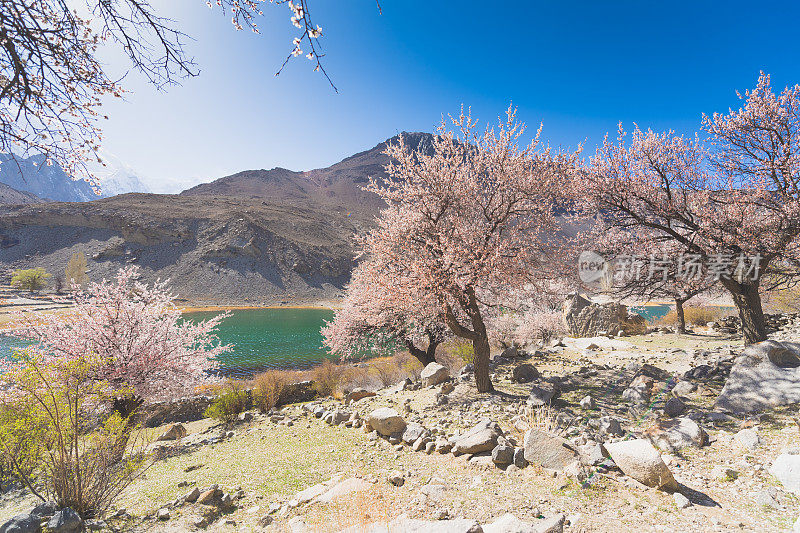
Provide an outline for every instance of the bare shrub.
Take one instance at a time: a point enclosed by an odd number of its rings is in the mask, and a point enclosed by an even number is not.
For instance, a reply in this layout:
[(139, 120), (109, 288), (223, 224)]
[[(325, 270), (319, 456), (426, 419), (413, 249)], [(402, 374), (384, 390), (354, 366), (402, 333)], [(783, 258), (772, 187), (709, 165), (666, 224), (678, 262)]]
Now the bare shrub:
[[(313, 386), (318, 395), (339, 397), (343, 397), (343, 386), (346, 381), (348, 371), (351, 367), (336, 364), (328, 360), (324, 360), (323, 363), (309, 371), (310, 378), (313, 382)], [(350, 376), (352, 379), (352, 371), (349, 371)]]
[[(684, 313), (686, 324), (697, 326), (703, 326), (710, 322), (717, 320), (722, 317), (725, 313), (721, 308), (712, 306), (706, 307), (684, 307)], [(666, 315), (659, 320), (660, 324), (673, 326), (678, 324), (678, 317), (675, 309), (671, 309)]]
[(251, 381), (253, 404), (258, 408), (260, 412), (265, 413), (274, 408), (277, 404), (281, 394), (285, 387), (290, 383), (291, 375), (287, 372), (276, 370), (272, 370), (256, 375)]

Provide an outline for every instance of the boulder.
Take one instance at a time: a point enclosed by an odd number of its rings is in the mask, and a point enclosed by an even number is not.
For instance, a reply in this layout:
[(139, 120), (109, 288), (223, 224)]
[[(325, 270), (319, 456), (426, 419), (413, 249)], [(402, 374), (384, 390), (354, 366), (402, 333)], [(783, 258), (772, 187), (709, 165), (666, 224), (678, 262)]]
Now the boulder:
[(677, 397), (671, 397), (665, 402), (664, 411), (665, 415), (672, 418), (677, 417), (681, 415), (685, 412), (687, 408), (685, 403), (681, 399)]
[(0, 526), (0, 533), (37, 533), (41, 532), (40, 517), (30, 514), (20, 514), (13, 517), (1, 525)]
[(322, 503), (329, 503), (338, 498), (357, 492), (363, 492), (369, 490), (372, 485), (368, 482), (362, 479), (353, 477), (345, 479), (335, 484), (315, 500)]
[(492, 449), (492, 460), (495, 464), (500, 465), (507, 465), (512, 463), (514, 458), (514, 447), (509, 445), (499, 444)]
[(643, 317), (634, 313), (629, 313), (627, 307), (621, 304), (613, 302), (604, 304), (594, 303), (576, 293), (572, 293), (565, 301), (563, 313), (563, 320), (571, 336), (578, 337), (592, 337), (601, 335), (601, 333), (622, 331), (626, 335), (636, 335), (645, 334), (647, 327)]
[(596, 405), (594, 400), (592, 396), (588, 395), (581, 399), (579, 403), (582, 408), (590, 410), (591, 409), (595, 409)]
[(768, 471), (780, 481), (786, 490), (800, 496), (800, 447), (796, 448), (783, 449), (781, 453), (775, 460)]
[(530, 463), (542, 466), (544, 468), (555, 470), (562, 470), (580, 459), (579, 453), (571, 443), (564, 439), (556, 435), (537, 429), (531, 429), (526, 432), (524, 439), (524, 459)]
[(439, 363), (431, 362), (422, 371), (420, 375), (421, 380), (424, 387), (438, 384), (450, 379), (450, 375), (448, 369)]
[(464, 434), (454, 439), (452, 452), (455, 454), (474, 454), (492, 450), (497, 444), (497, 440), (502, 434), (502, 430), (498, 424), (488, 419), (484, 419)]
[(375, 430), (382, 435), (387, 436), (397, 433), (401, 433), (406, 427), (406, 422), (396, 410), (387, 407), (383, 407), (374, 410), (369, 414), (367, 419), (370, 426)]
[(800, 402), (800, 366), (794, 366), (794, 360), (786, 352), (790, 352), (796, 356), (800, 353), (800, 344), (791, 342), (781, 342), (768, 340), (747, 347), (736, 359), (723, 389), (716, 401), (715, 407), (734, 413), (752, 412)]
[(606, 444), (605, 449), (620, 470), (628, 476), (645, 485), (670, 492), (674, 492), (678, 487), (675, 479), (658, 452), (647, 439), (637, 439)]
[(534, 383), (526, 403), (531, 406), (538, 407), (550, 404), (552, 400), (558, 393), (558, 388), (553, 384), (546, 382), (541, 382), (539, 383)]
[(79, 514), (71, 508), (67, 507), (59, 511), (48, 521), (47, 526), (48, 531), (52, 533), (78, 533), (83, 527), (83, 521)]
[(599, 426), (598, 428), (601, 434), (608, 436), (612, 436), (617, 437), (624, 435), (624, 431), (623, 431), (619, 420), (613, 417), (605, 416), (599, 418)]
[(513, 463), (516, 467), (522, 469), (528, 466), (528, 462), (524, 456), (524, 448), (520, 447), (514, 449)]
[(508, 513), (483, 526), (483, 533), (562, 533), (565, 520), (563, 513), (547, 519), (537, 520), (533, 522), (527, 522), (516, 518), (512, 513)]
[(426, 438), (430, 436), (430, 431), (423, 426), (417, 423), (408, 424), (402, 434), (402, 439), (406, 444), (411, 445), (415, 443), (418, 439), (422, 438)]
[(376, 393), (362, 388), (356, 388), (351, 391), (347, 394), (346, 399), (352, 402), (360, 400), (367, 397), (372, 397), (376, 396)]
[(657, 447), (663, 451), (670, 452), (691, 446), (698, 447), (702, 447), (708, 443), (708, 435), (698, 424), (689, 418), (684, 417), (659, 422), (657, 426), (648, 432), (651, 442)]
[(158, 437), (157, 441), (168, 441), (179, 440), (183, 438), (187, 435), (187, 431), (185, 427), (180, 423), (172, 424), (172, 425)]
[(757, 431), (753, 428), (746, 428), (736, 433), (733, 437), (733, 441), (743, 448), (750, 450), (754, 450), (760, 443), (760, 439)]
[(673, 388), (671, 391), (674, 396), (678, 397), (682, 397), (687, 396), (697, 390), (697, 385), (688, 381), (679, 381)]
[(512, 382), (525, 383), (533, 381), (539, 378), (540, 375), (537, 369), (530, 363), (524, 363), (514, 367), (512, 374)]
[(343, 529), (338, 533), (386, 533), (390, 532), (395, 533), (482, 533), (483, 530), (477, 521), (473, 520), (460, 518), (449, 520), (436, 520), (432, 521), (417, 519), (410, 519), (405, 514), (389, 522), (380, 522), (366, 525), (360, 524)]
[(38, 504), (31, 510), (29, 514), (36, 517), (43, 518), (49, 518), (59, 511), (58, 506), (54, 501), (47, 501)]
[(405, 478), (401, 472), (397, 470), (393, 470), (395, 471), (390, 472), (387, 477), (387, 481), (392, 485), (399, 487), (403, 485), (405, 481)]

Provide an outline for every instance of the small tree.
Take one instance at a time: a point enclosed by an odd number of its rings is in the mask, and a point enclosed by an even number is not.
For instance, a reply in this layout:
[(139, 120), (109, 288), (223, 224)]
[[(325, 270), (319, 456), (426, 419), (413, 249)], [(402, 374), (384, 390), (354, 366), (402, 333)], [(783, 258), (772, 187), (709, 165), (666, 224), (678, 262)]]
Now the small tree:
[(355, 269), (341, 308), (334, 317), (322, 330), (325, 345), (334, 353), (345, 359), (359, 358), (377, 352), (382, 353), (403, 346), (424, 365), (434, 362), (436, 349), (447, 337), (441, 309), (420, 284), (416, 283), (402, 272), (387, 265), (381, 265), (373, 260), (366, 260)]
[(46, 287), (47, 281), (51, 276), (51, 275), (41, 268), (36, 268), (34, 269), (21, 269), (14, 271), (11, 281), (11, 285), (14, 287), (32, 292), (38, 291)]
[(68, 286), (76, 285), (82, 287), (84, 287), (88, 281), (87, 270), (87, 259), (84, 252), (76, 252), (71, 257), (65, 269), (65, 275)]
[(166, 282), (159, 281), (150, 286), (137, 282), (138, 270), (135, 266), (120, 270), (114, 280), (90, 284), (86, 290), (75, 292), (75, 304), (70, 313), (32, 317), (20, 314), (15, 334), (39, 342), (39, 349), (48, 354), (70, 360), (80, 360), (88, 354), (95, 354), (103, 362), (97, 370), (97, 379), (129, 392), (117, 398), (115, 408), (126, 419), (144, 402), (175, 397), (188, 392), (209, 379), (209, 372), (217, 366), (216, 356), (231, 349), (219, 344), (213, 333), (225, 314), (195, 323), (181, 320), (181, 312), (174, 304), (174, 296), (167, 291)]
[(95, 516), (105, 510), (113, 501), (149, 464), (138, 439), (131, 440), (131, 427), (118, 413), (108, 417), (98, 427), (95, 417), (108, 404), (114, 393), (110, 383), (96, 379), (105, 362), (93, 353), (79, 359), (70, 359), (48, 355), (29, 349), (16, 352), (14, 361), (0, 363), (0, 458), (11, 466), (11, 473), (42, 501), (53, 500), (60, 507), (70, 507), (85, 517)]
[(490, 342), (486, 323), (487, 313), (497, 312), (486, 305), (487, 296), (535, 283), (554, 269), (560, 247), (554, 235), (558, 228), (555, 205), (561, 181), (575, 158), (551, 153), (550, 149), (541, 147), (538, 133), (529, 145), (519, 146), (525, 126), (517, 122), (513, 108), (509, 108), (506, 119), (500, 121), (497, 127), (478, 132), (476, 121), (463, 113), (453, 120), (454, 133), (443, 120), (430, 152), (409, 150), (401, 137), (399, 144), (387, 147), (389, 179), (385, 183), (372, 180), (368, 190), (377, 193), (389, 206), (382, 212), (377, 226), (362, 242), (363, 252), (383, 264), (396, 265), (422, 286), (443, 311), (444, 319), (453, 334), (472, 342), (475, 354), (474, 363), (477, 389), (481, 392), (493, 391), (489, 375)]

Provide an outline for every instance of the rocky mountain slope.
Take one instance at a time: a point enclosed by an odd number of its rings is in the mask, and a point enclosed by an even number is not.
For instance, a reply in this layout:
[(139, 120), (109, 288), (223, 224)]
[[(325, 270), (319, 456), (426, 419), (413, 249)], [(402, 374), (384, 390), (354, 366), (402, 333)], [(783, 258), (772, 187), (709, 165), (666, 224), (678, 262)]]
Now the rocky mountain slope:
[(19, 191), (3, 183), (0, 183), (0, 205), (6, 205), (27, 204), (44, 202), (42, 199), (31, 193)]
[[(383, 176), (385, 142), (327, 168), (298, 173), (284, 169), (246, 171), (173, 195), (132, 193), (86, 203), (56, 203), (8, 207), (0, 213), (0, 271), (39, 265), (52, 273), (61, 273), (73, 252), (85, 251), (89, 260), (90, 280), (111, 276), (121, 266), (132, 264), (140, 266), (145, 280), (171, 278), (174, 292), (193, 303), (268, 305), (284, 303), (319, 303), (338, 299), (353, 267), (352, 235), (370, 226), (382, 202), (375, 196), (360, 189), (372, 175)], [(431, 141), (428, 134), (410, 134), (414, 145)]]

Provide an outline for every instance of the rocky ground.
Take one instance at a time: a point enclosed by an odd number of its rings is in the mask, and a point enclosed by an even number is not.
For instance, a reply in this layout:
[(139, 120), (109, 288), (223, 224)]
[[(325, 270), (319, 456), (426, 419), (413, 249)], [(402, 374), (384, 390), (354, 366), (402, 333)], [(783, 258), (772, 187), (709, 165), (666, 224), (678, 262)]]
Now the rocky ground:
[[(800, 446), (798, 404), (748, 416), (732, 415), (713, 408), (742, 342), (719, 332), (682, 335), (660, 332), (625, 338), (570, 339), (531, 354), (508, 350), (493, 360), (495, 394), (477, 394), (469, 367), (451, 379), (445, 370), (429, 367), (418, 382), (406, 382), (378, 391), (356, 391), (343, 401), (328, 399), (287, 406), (271, 414), (244, 413), (235, 427), (225, 428), (208, 419), (152, 430), (151, 439), (172, 429), (171, 439), (154, 444), (162, 457), (123, 496), (105, 525), (123, 531), (462, 531), (552, 531), (791, 531), (800, 513), (800, 466), (788, 449)], [(0, 521), (32, 507), (31, 499), (16, 494), (0, 502)], [(776, 338), (800, 338), (800, 328), (788, 323)]]

